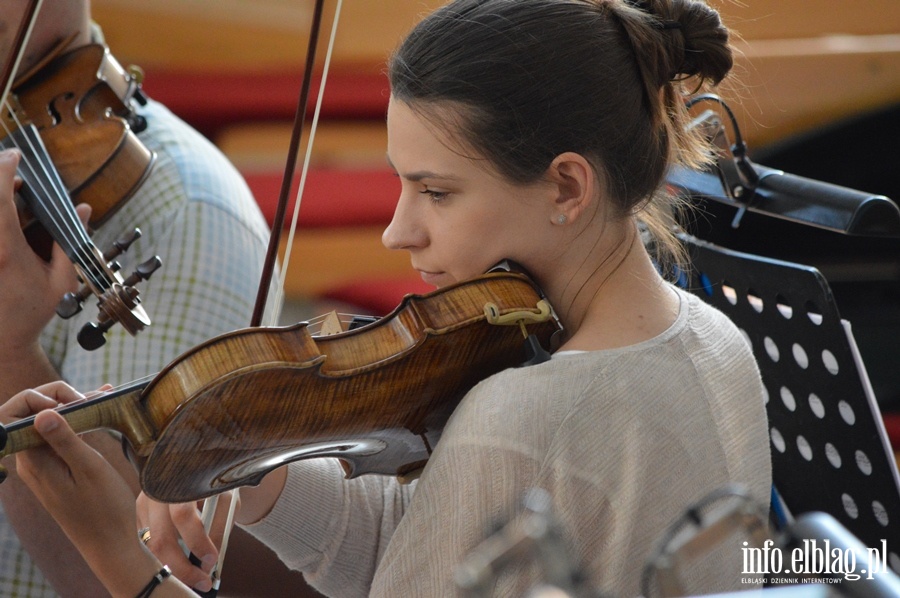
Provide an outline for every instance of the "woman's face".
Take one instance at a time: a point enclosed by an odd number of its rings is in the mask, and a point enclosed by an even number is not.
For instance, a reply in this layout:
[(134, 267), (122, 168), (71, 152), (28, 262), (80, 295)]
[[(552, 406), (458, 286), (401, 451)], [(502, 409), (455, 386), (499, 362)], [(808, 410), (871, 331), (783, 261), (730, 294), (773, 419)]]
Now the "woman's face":
[(465, 149), (403, 102), (392, 98), (388, 111), (388, 160), (401, 181), (401, 191), (392, 221), (383, 234), (383, 244), (390, 249), (404, 249), (410, 252), (412, 265), (427, 283), (440, 287), (479, 276), (503, 259), (512, 259), (537, 275), (533, 269), (538, 263), (543, 243), (548, 242), (554, 208), (553, 186), (540, 181), (526, 186), (514, 185), (502, 178), (486, 160), (469, 158), (472, 152)]

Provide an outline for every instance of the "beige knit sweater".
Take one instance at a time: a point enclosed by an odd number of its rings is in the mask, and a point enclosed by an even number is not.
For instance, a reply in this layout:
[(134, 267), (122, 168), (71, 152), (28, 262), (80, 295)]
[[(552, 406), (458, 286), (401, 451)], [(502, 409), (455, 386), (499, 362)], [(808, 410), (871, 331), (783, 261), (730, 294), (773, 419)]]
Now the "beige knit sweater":
[[(311, 584), (330, 596), (456, 596), (452, 572), (467, 553), (512, 515), (527, 488), (540, 487), (551, 493), (554, 513), (595, 587), (620, 598), (639, 595), (641, 568), (665, 529), (692, 503), (728, 483), (744, 483), (761, 503), (767, 504), (771, 479), (768, 436), (762, 385), (749, 346), (727, 317), (681, 290), (681, 309), (675, 323), (659, 337), (627, 348), (556, 356), (545, 364), (502, 372), (478, 384), (466, 397), (454, 413), (419, 483), (402, 487), (392, 478), (371, 475), (344, 481), (338, 462), (322, 459), (291, 464), (285, 491), (270, 515), (247, 529), (272, 547), (289, 566), (303, 571)], [(741, 589), (740, 550), (737, 540), (717, 551), (719, 558), (692, 580), (693, 592)], [(495, 596), (521, 596), (540, 579), (540, 569), (532, 562), (505, 569), (495, 587)]]

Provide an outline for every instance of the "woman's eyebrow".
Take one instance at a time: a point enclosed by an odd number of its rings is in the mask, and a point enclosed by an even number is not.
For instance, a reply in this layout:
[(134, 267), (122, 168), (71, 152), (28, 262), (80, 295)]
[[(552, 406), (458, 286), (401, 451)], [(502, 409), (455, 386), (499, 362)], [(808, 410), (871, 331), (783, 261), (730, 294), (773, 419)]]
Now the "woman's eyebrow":
[(405, 179), (410, 181), (417, 182), (423, 179), (436, 179), (448, 181), (455, 181), (460, 180), (460, 177), (449, 174), (444, 174), (426, 170), (403, 174), (398, 172), (391, 160), (389, 156), (386, 156), (386, 160), (389, 167), (400, 176)]

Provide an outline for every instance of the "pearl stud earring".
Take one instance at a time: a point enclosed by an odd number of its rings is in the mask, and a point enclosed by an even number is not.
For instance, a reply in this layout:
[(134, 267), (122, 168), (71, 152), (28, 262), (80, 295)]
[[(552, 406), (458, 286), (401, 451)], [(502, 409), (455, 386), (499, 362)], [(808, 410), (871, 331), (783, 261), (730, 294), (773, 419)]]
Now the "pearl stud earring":
[(564, 214), (559, 214), (556, 218), (556, 223), (561, 225), (566, 223), (567, 221), (567, 216)]

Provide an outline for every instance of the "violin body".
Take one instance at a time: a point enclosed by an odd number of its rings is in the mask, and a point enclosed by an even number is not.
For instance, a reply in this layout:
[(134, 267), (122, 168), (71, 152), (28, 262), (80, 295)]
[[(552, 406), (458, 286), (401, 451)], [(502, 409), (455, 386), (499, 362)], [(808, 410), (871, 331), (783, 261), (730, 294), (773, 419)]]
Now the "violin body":
[[(77, 431), (106, 427), (122, 432), (145, 494), (162, 502), (185, 502), (205, 498), (236, 487), (257, 484), (266, 473), (289, 462), (305, 458), (329, 456), (341, 458), (349, 478), (368, 473), (407, 476), (422, 467), (438, 441), (446, 421), (464, 395), (481, 379), (523, 362), (525, 338), (519, 325), (498, 325), (488, 322), (484, 306), (492, 303), (500, 314), (534, 312), (542, 296), (524, 274), (493, 273), (421, 296), (409, 295), (390, 315), (366, 326), (324, 337), (313, 337), (305, 323), (283, 328), (251, 328), (224, 334), (189, 351), (165, 368), (143, 389), (119, 396), (116, 401), (94, 399), (60, 409)], [(1, 456), (43, 443), (26, 420), (7, 426), (8, 439)], [(527, 326), (545, 347), (560, 325), (551, 317)]]
[(134, 119), (128, 99), (136, 85), (104, 45), (94, 44), (75, 49), (38, 66), (15, 83), (13, 89), (20, 112), (18, 121), (30, 121), (36, 127), (74, 203), (86, 203), (92, 206), (91, 226), (96, 228), (104, 223), (139, 187), (150, 173), (155, 160), (155, 154), (146, 148), (133, 131), (128, 118)]

